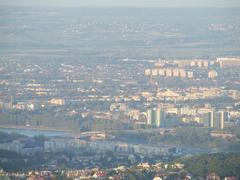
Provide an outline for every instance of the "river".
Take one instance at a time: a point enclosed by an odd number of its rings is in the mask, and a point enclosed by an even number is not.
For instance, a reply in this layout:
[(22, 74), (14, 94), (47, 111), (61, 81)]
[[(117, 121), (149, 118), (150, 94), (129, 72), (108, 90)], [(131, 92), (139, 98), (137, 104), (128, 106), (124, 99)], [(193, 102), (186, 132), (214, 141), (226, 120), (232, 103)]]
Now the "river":
[(43, 135), (49, 137), (58, 136), (67, 137), (65, 136), (70, 136), (70, 133), (58, 131), (42, 130), (32, 129), (28, 129), (12, 128), (6, 128), (0, 127), (0, 132), (11, 133), (16, 133), (24, 135), (30, 137)]

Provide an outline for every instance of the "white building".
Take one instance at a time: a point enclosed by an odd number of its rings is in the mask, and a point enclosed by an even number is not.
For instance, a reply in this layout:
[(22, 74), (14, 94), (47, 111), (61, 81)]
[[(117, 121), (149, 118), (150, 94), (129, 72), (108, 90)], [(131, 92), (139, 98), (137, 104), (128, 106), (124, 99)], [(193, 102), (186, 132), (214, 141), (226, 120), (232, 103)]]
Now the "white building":
[(208, 72), (208, 78), (214, 79), (215, 78), (219, 75), (218, 74), (215, 70), (212, 70)]

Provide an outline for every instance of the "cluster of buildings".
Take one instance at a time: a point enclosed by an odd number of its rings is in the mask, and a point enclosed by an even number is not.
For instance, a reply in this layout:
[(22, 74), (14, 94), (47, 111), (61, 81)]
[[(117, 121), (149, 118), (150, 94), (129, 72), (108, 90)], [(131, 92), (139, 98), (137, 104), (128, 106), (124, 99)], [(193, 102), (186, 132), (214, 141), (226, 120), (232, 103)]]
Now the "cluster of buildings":
[[(110, 168), (104, 168), (106, 169), (101, 168), (79, 169), (58, 170), (52, 171), (53, 170), (43, 171), (39, 170), (23, 172), (19, 173), (8, 173), (1, 170), (0, 173), (0, 177), (7, 179), (7, 177), (13, 178), (17, 178), (23, 180), (54, 180), (58, 177), (73, 180), (91, 179), (102, 180), (100, 179), (118, 180), (129, 179), (130, 176), (132, 176), (139, 179), (147, 176), (149, 180), (160, 180), (172, 178), (179, 178), (186, 180), (190, 180), (196, 177), (189, 173), (184, 164), (177, 162), (170, 163), (166, 163), (160, 162), (152, 164), (145, 162), (140, 163), (135, 165), (136, 166), (128, 167), (123, 165)], [(221, 178), (217, 173), (212, 172), (207, 174), (207, 175), (202, 177), (200, 176), (198, 177), (204, 178), (210, 180), (220, 180)], [(232, 175), (233, 176), (226, 176), (222, 178), (225, 180), (237, 180), (237, 177)]]
[(195, 67), (204, 68), (208, 68), (211, 64), (212, 66), (213, 62), (208, 60), (196, 59), (192, 59), (194, 60), (186, 60), (174, 61), (175, 64), (177, 64), (177, 66), (182, 67)]
[(240, 58), (218, 58), (215, 60), (210, 61), (208, 60), (177, 60), (179, 61), (173, 60), (158, 60), (160, 61), (154, 64), (155, 67), (151, 68), (145, 69), (145, 73), (144, 71), (145, 76), (155, 77), (157, 76), (161, 77), (176, 78), (207, 78), (214, 79), (218, 77), (220, 75), (224, 75), (221, 72), (223, 68), (233, 68), (240, 67)]
[[(11, 119), (4, 121), (14, 126), (16, 121), (9, 114), (16, 113), (16, 116), (22, 116), (19, 112), (23, 111), (30, 114), (40, 121), (43, 116), (51, 114), (57, 117), (72, 119), (92, 120), (101, 124), (108, 122), (118, 122), (124, 124), (134, 125), (148, 127), (173, 127), (187, 123), (195, 122), (201, 125), (215, 129), (224, 129), (227, 121), (227, 126), (239, 123), (240, 113), (237, 108), (240, 98), (238, 62), (240, 58), (219, 58), (216, 60), (204, 60), (200, 59), (184, 60), (144, 60), (140, 61), (128, 59), (122, 60), (117, 60), (108, 64), (99, 62), (92, 62), (88, 64), (81, 63), (75, 64), (54, 63), (46, 64), (40, 62), (36, 64), (26, 64), (12, 60), (2, 64), (0, 70), (5, 76), (0, 77), (0, 112), (3, 116)], [(26, 125), (35, 126), (39, 124), (44, 128), (44, 124), (28, 121), (24, 122), (25, 117), (15, 117), (22, 120), (22, 126)], [(212, 107), (203, 112), (198, 109), (203, 109), (207, 103)], [(52, 124), (59, 128), (57, 123), (53, 122)], [(222, 114), (228, 114), (227, 118), (222, 116)], [(190, 111), (187, 113), (181, 113), (181, 111)], [(90, 129), (91, 130), (104, 130), (102, 129)]]
[[(142, 144), (134, 144), (109, 140), (87, 141), (76, 139), (53, 138), (44, 143), (44, 150), (46, 153), (59, 152), (63, 152), (64, 150), (75, 149), (84, 149), (89, 152), (99, 152), (94, 154), (96, 155), (107, 152), (111, 152), (120, 156), (127, 156), (130, 154), (135, 154), (149, 157), (154, 156), (166, 156), (170, 154), (172, 149), (177, 147), (169, 146), (163, 146), (163, 145), (160, 147), (151, 145), (145, 146)], [(177, 151), (175, 152), (180, 152), (180, 147)]]
[(222, 58), (217, 58), (217, 60), (216, 60), (220, 67), (223, 68), (224, 68), (239, 67), (240, 65), (240, 58), (231, 58), (226, 57)]
[[(147, 147), (145, 144), (125, 142), (110, 138), (100, 132), (90, 132), (88, 133), (83, 133), (77, 137), (69, 136), (64, 136), (46, 137), (40, 140), (39, 137), (27, 137), (21, 136), (7, 142), (0, 143), (0, 149), (2, 153), (0, 157), (0, 164), (3, 164), (4, 168), (9, 168), (8, 164), (12, 164), (10, 167), (15, 167), (14, 164), (20, 163), (22, 169), (26, 168), (30, 165), (36, 167), (36, 169), (47, 170), (49, 171), (57, 169), (62, 166), (72, 167), (74, 169), (80, 168), (85, 169), (89, 169), (99, 167), (112, 167), (120, 165), (128, 166), (143, 161), (147, 161), (151, 159), (156, 161), (156, 157), (163, 157), (167, 158), (168, 156), (179, 155), (183, 153), (181, 148), (174, 145), (150, 144)], [(54, 177), (52, 173), (45, 171), (38, 171), (38, 173), (30, 172), (24, 176), (29, 179), (40, 178), (47, 178)], [(23, 170), (21, 173), (11, 174), (13, 176), (20, 176), (24, 177)], [(72, 177), (73, 174), (69, 172), (67, 176)], [(20, 166), (15, 168), (20, 170)], [(95, 137), (98, 136), (98, 139), (91, 137)], [(0, 172), (0, 179), (2, 174)], [(6, 173), (5, 175), (11, 175)]]
[(157, 68), (153, 69), (146, 69), (145, 71), (145, 75), (148, 76), (162, 76), (166, 77), (187, 78), (193, 78), (193, 72), (191, 71), (187, 71), (183, 69), (178, 69), (162, 68), (155, 69)]
[(40, 102), (32, 101), (34, 100), (26, 101), (13, 102), (15, 97), (11, 96), (10, 99), (8, 99), (4, 101), (0, 101), (0, 109), (7, 110), (29, 111), (33, 111), (37, 109), (41, 109), (46, 107), (57, 106), (64, 106), (65, 104), (65, 100), (62, 98), (53, 98), (48, 100), (44, 100)]
[(207, 127), (207, 128), (212, 129), (222, 130), (229, 121), (229, 116), (228, 112), (214, 109), (209, 107), (202, 108), (184, 107), (177, 107), (171, 106), (173, 107), (157, 107), (149, 109), (145, 112), (135, 112), (135, 116), (132, 115), (131, 117), (136, 119), (135, 123), (148, 126), (150, 128), (154, 127), (157, 128), (169, 128), (176, 127), (179, 125), (187, 124), (192, 123), (196, 123), (196, 125)]
[[(96, 132), (89, 135), (81, 135), (77, 138), (69, 137), (48, 137), (42, 144), (38, 142), (32, 138), (28, 137), (18, 139), (8, 142), (0, 144), (0, 149), (9, 150), (7, 151), (15, 152), (22, 155), (30, 156), (34, 156), (38, 154), (45, 153), (55, 153), (67, 151), (77, 151), (81, 150), (84, 152), (96, 152), (93, 156), (101, 154), (101, 153), (110, 152), (127, 157), (130, 154), (136, 154), (144, 156), (154, 156), (161, 155), (166, 156), (173, 152), (170, 150), (177, 147), (171, 146), (165, 146), (161, 145), (161, 147), (151, 145), (145, 146), (142, 144), (135, 144), (124, 142), (122, 142), (107, 138), (105, 134), (100, 133)], [(98, 136), (98, 138), (95, 137)], [(180, 152), (180, 150), (177, 151)]]

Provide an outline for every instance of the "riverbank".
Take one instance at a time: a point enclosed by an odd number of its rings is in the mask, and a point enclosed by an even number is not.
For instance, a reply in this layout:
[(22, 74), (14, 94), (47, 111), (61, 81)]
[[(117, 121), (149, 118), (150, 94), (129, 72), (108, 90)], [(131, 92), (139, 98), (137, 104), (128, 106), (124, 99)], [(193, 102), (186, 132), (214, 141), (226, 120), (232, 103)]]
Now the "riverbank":
[(42, 128), (34, 127), (16, 126), (6, 126), (0, 125), (0, 132), (9, 133), (9, 134), (14, 133), (20, 134), (23, 135), (30, 137), (39, 136), (43, 136), (41, 135), (48, 137), (58, 136), (59, 137), (74, 137), (76, 136), (73, 132), (69, 131), (56, 129), (46, 128), (40, 127)]
[(41, 127), (25, 126), (21, 126), (5, 125), (0, 125), (0, 128), (9, 129), (13, 129), (28, 130), (32, 130), (45, 131), (60, 132), (69, 133), (73, 133), (72, 131), (63, 129), (57, 129), (45, 127)]

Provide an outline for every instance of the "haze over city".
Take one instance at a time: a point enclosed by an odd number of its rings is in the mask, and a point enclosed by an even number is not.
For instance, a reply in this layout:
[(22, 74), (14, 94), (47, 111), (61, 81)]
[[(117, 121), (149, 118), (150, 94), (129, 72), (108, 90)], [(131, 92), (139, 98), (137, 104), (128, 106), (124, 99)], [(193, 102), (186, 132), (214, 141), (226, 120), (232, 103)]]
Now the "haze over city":
[(101, 1), (61, 0), (14, 0), (8, 1), (2, 0), (0, 4), (0, 179), (9, 180), (69, 180), (92, 179), (169, 180), (182, 179), (235, 180), (240, 179), (240, 12), (240, 2), (236, 0), (220, 1), (178, 0), (167, 1), (105, 0)]
[(240, 6), (240, 2), (237, 0), (213, 0), (209, 1), (205, 0), (169, 0), (171, 1), (163, 0), (100, 0), (102, 1), (96, 0), (91, 0), (87, 1), (83, 0), (46, 0), (38, 1), (40, 0), (35, 1), (29, 0), (13, 0), (9, 1), (3, 0), (0, 3), (2, 5), (24, 6), (61, 6), (65, 7), (69, 6), (80, 7), (84, 7), (88, 6), (93, 7), (143, 7), (238, 7)]

